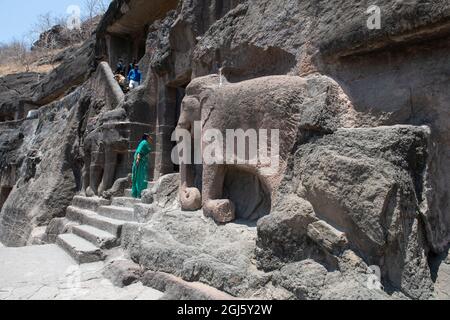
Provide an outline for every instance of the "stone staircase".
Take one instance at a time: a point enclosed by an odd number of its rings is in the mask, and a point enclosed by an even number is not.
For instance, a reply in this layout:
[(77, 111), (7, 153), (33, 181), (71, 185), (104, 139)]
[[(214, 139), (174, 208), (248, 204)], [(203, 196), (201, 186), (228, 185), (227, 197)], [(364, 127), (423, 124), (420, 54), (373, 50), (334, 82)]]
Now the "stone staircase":
[(107, 255), (107, 250), (120, 246), (122, 226), (128, 222), (136, 222), (133, 206), (142, 201), (130, 197), (132, 190), (126, 190), (124, 197), (117, 197), (112, 199), (112, 201), (100, 198), (90, 198), (82, 196), (76, 196), (66, 211), (66, 218), (74, 223), (68, 233), (62, 234), (57, 237), (56, 243), (70, 255), (80, 264), (95, 262), (104, 260)]

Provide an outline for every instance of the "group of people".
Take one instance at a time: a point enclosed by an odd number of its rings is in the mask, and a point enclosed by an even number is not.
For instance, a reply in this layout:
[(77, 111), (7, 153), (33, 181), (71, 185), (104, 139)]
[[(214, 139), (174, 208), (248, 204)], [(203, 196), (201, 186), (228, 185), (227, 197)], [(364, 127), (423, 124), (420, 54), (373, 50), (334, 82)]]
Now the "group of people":
[[(132, 196), (135, 198), (141, 198), (142, 193), (148, 186), (148, 176), (149, 156), (152, 150), (153, 140), (149, 134), (144, 134), (135, 152), (132, 170)], [(123, 59), (120, 59), (117, 65), (114, 73), (114, 77), (121, 87), (124, 92), (137, 88), (141, 84), (142, 76), (136, 61), (134, 61), (128, 65), (128, 69), (124, 67)]]
[(142, 79), (142, 75), (140, 69), (139, 71), (139, 66), (136, 61), (134, 61), (128, 65), (126, 69), (124, 64), (123, 59), (120, 59), (117, 65), (116, 70), (114, 75), (116, 80), (122, 88), (124, 92), (137, 88), (140, 84)]

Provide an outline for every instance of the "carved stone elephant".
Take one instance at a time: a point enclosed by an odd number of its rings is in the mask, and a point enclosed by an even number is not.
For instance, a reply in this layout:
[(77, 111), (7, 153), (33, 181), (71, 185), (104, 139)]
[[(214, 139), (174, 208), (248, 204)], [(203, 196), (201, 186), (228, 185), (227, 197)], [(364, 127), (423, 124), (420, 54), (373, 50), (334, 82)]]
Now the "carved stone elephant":
[[(307, 78), (292, 76), (269, 76), (236, 83), (221, 81), (218, 75), (211, 75), (193, 80), (187, 88), (182, 107), (178, 128), (189, 130), (192, 135), (196, 134), (194, 143), (201, 143), (203, 154), (209, 148), (211, 141), (207, 141), (208, 131), (215, 130), (226, 137), (227, 129), (247, 131), (252, 128), (258, 133), (267, 131), (267, 142), (269, 153), (278, 149), (278, 166), (268, 171), (268, 166), (258, 161), (250, 161), (250, 151), (246, 152), (246, 160), (240, 163), (227, 161), (223, 163), (209, 164), (203, 163), (201, 190), (194, 184), (196, 172), (194, 165), (180, 165), (181, 178), (180, 201), (183, 210), (196, 210), (202, 207), (205, 215), (212, 217), (219, 223), (226, 223), (238, 218), (253, 220), (270, 213), (272, 197), (283, 176), (290, 157), (295, 150), (295, 146), (304, 141), (312, 134), (324, 134), (335, 130), (349, 121), (350, 110), (348, 100), (335, 82), (325, 76), (311, 76)], [(272, 143), (273, 130), (279, 130), (279, 145)], [(201, 121), (200, 136), (195, 131), (195, 121)], [(227, 155), (228, 140), (224, 142), (222, 155)], [(259, 136), (258, 155), (263, 145)], [(237, 148), (233, 147), (231, 151), (237, 158)]]
[(98, 196), (112, 187), (114, 183), (117, 164), (119, 154), (124, 154), (128, 152), (128, 139), (121, 136), (118, 130), (101, 128), (100, 127), (86, 136), (84, 140), (83, 153), (84, 153), (83, 182), (82, 192), (90, 197), (94, 196)]

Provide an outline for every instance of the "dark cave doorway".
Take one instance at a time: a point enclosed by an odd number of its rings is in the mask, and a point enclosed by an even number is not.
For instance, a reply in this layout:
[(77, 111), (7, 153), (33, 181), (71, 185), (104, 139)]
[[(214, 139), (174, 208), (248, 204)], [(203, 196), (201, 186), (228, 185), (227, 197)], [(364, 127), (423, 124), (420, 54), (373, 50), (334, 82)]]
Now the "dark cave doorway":
[(271, 193), (263, 180), (254, 172), (240, 168), (236, 166), (228, 166), (226, 172), (224, 182), (224, 197), (232, 201), (236, 208), (236, 216), (237, 220), (252, 222), (256, 222), (261, 218), (271, 213)]
[[(134, 62), (139, 64), (141, 60), (145, 55), (146, 51), (146, 44), (147, 32), (141, 32), (141, 33), (130, 35), (125, 35), (113, 34), (109, 35), (109, 63), (114, 72), (119, 61), (122, 60), (125, 68), (124, 75), (127, 76), (130, 70), (130, 64)], [(144, 70), (142, 67), (140, 71)], [(145, 75), (143, 72), (143, 78)]]

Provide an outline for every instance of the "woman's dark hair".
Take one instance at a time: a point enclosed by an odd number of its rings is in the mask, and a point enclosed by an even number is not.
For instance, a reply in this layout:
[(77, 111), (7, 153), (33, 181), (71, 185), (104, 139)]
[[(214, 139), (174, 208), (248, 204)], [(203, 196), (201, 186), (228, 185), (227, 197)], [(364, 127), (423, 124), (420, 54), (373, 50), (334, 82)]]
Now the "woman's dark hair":
[(150, 134), (145, 133), (142, 138), (141, 141), (145, 141), (149, 139), (150, 138)]

